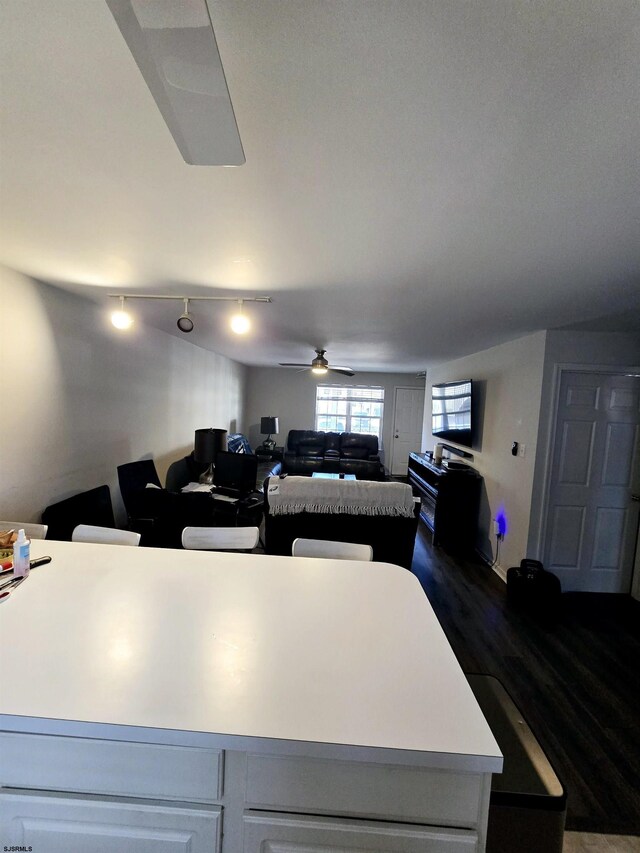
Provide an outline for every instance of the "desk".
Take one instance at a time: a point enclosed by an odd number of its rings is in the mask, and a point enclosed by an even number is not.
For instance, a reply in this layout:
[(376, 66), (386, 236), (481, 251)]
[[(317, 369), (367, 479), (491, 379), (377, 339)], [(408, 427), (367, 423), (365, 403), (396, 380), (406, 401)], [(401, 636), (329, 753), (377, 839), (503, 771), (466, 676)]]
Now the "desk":
[(47, 853), (101, 849), (126, 852), (256, 853), (267, 849), (459, 853), (484, 850), (491, 773), (501, 770), (501, 754), (417, 579), (406, 570), (386, 564), (256, 555), (195, 552), (33, 540), (32, 557), (52, 554), (53, 563), (37, 568), (0, 608), (0, 792), (2, 844), (30, 845)]
[(206, 492), (196, 491), (174, 493), (159, 489), (142, 489), (137, 515), (138, 519), (147, 519), (147, 525), (138, 527), (138, 532), (143, 533), (142, 545), (170, 548), (181, 548), (181, 533), (185, 526), (260, 526), (263, 514), (263, 496), (255, 493), (236, 503), (213, 499), (209, 486)]
[(258, 457), (259, 461), (283, 461), (284, 446), (276, 446), (271, 450), (267, 451), (260, 446), (255, 451), (255, 455)]

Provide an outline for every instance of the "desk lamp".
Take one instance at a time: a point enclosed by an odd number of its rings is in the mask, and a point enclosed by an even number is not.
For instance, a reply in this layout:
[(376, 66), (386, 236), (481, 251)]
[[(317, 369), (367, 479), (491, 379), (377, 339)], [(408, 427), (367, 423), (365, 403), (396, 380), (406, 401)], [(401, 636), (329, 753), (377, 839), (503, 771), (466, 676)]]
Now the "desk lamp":
[(226, 450), (227, 445), (226, 440), (227, 430), (211, 428), (199, 429), (195, 431), (194, 454), (194, 460), (198, 463), (210, 466), (198, 477), (201, 484), (213, 485), (214, 475), (215, 459), (218, 452)]
[(272, 434), (277, 434), (279, 431), (279, 424), (278, 417), (270, 416), (266, 417), (261, 417), (261, 422), (260, 431), (262, 435), (266, 435), (269, 437), (264, 440), (260, 448), (268, 452), (272, 452), (275, 447), (276, 442), (271, 437)]

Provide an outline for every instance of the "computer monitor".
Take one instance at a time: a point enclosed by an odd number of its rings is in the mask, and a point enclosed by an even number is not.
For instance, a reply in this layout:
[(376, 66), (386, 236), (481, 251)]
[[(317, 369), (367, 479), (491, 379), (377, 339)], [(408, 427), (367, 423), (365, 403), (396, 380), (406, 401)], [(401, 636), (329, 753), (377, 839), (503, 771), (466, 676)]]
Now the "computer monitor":
[(236, 491), (241, 494), (246, 494), (255, 490), (257, 475), (257, 457), (252, 454), (237, 453), (225, 451), (220, 451), (216, 454), (214, 474), (214, 486), (221, 489), (227, 489)]

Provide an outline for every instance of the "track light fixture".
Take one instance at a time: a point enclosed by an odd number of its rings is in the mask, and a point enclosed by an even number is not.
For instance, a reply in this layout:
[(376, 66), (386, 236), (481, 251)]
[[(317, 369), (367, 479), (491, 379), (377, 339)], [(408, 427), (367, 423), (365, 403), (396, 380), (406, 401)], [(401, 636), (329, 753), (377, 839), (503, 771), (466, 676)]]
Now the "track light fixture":
[(178, 318), (177, 323), (177, 327), (184, 333), (188, 333), (192, 331), (194, 327), (193, 321), (189, 314), (188, 307), (189, 299), (185, 297), (184, 302), (184, 311), (182, 315)]
[(124, 306), (125, 298), (124, 296), (119, 296), (120, 302), (120, 308), (112, 313), (111, 317), (111, 321), (114, 326), (115, 327), (121, 330), (126, 330), (132, 325), (133, 321), (132, 317), (126, 311)]
[(189, 311), (189, 301), (215, 301), (234, 302), (238, 304), (238, 312), (230, 318), (231, 329), (237, 334), (245, 334), (251, 326), (250, 318), (243, 312), (244, 302), (251, 302), (272, 303), (271, 297), (265, 296), (239, 298), (231, 296), (172, 296), (149, 294), (109, 294), (110, 298), (120, 299), (120, 310), (113, 312), (111, 319), (114, 326), (119, 329), (128, 329), (133, 321), (129, 314), (124, 309), (124, 299), (169, 300), (182, 300), (185, 309), (176, 322), (178, 327), (184, 334), (193, 331), (194, 323)]

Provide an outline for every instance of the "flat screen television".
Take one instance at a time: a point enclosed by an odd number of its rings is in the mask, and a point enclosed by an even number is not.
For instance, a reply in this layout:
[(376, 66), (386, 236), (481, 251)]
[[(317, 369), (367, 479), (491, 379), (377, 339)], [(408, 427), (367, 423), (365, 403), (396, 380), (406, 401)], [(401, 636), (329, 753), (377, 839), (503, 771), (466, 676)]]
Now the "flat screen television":
[(461, 380), (461, 381), (437, 384), (432, 386), (432, 434), (442, 440), (456, 443), (468, 447), (472, 447), (473, 435), (473, 380)]
[(240, 494), (247, 494), (255, 490), (257, 474), (257, 457), (252, 454), (237, 453), (225, 451), (216, 452), (214, 474), (214, 486), (220, 489), (234, 491)]

